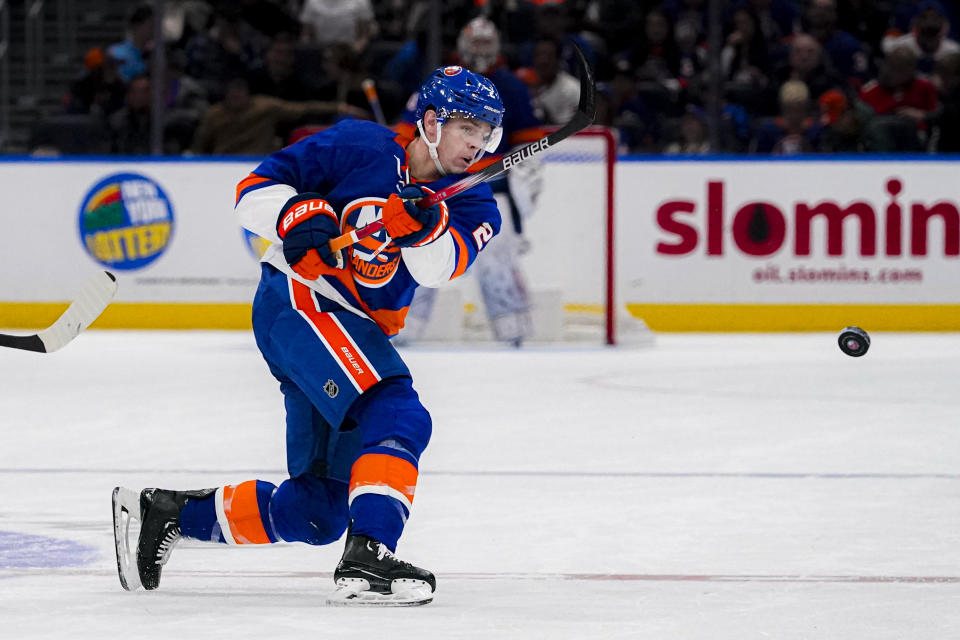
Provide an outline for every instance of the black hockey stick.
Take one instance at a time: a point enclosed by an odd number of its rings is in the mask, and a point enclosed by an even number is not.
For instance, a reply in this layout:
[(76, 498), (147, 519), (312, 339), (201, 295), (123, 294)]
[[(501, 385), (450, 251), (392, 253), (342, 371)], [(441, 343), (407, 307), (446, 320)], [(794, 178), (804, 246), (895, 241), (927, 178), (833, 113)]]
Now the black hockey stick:
[[(500, 160), (477, 172), (468, 175), (456, 182), (416, 202), (420, 208), (427, 208), (479, 184), (493, 179), (503, 174), (511, 167), (537, 155), (590, 125), (594, 122), (596, 106), (596, 89), (593, 73), (589, 66), (583, 53), (578, 46), (574, 45), (577, 55), (580, 77), (580, 93), (578, 109), (572, 119), (561, 128), (526, 146), (504, 156)], [(384, 226), (382, 220), (378, 220), (333, 239), (329, 242), (330, 250), (335, 252), (381, 230)]]
[(35, 334), (23, 336), (0, 334), (0, 347), (7, 347), (43, 353), (50, 353), (63, 347), (91, 324), (104, 310), (113, 298), (117, 290), (117, 283), (114, 275), (106, 271), (101, 271), (86, 282), (77, 297), (51, 326)]

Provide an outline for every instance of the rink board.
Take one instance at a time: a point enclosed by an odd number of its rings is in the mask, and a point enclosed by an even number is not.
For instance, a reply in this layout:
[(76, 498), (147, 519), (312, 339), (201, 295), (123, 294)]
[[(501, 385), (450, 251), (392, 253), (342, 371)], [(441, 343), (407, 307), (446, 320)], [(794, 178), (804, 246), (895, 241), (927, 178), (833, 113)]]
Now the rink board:
[[(818, 161), (627, 158), (617, 164), (615, 241), (617, 302), (656, 330), (831, 330), (848, 323), (889, 330), (960, 330), (960, 256), (960, 195), (955, 179), (956, 161), (894, 158)], [(92, 270), (105, 267), (117, 274), (121, 293), (94, 326), (104, 328), (249, 328), (250, 304), (259, 274), (257, 260), (263, 245), (240, 229), (233, 212), (236, 183), (257, 166), (258, 159), (123, 159), (45, 160), (8, 157), (0, 163), (0, 184), (5, 185), (6, 276), (0, 283), (0, 327), (27, 328), (49, 324)], [(601, 171), (588, 161), (545, 163), (545, 184), (538, 211), (525, 225), (534, 249), (523, 260), (533, 286), (558, 287), (566, 307), (601, 310), (604, 221), (595, 191)]]

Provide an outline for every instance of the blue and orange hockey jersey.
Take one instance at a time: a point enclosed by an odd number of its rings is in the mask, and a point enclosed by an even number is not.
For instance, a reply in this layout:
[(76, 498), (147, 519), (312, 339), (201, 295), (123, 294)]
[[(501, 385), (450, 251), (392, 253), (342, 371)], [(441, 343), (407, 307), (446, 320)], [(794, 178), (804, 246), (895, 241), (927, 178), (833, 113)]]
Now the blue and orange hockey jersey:
[[(405, 141), (388, 128), (369, 122), (348, 119), (271, 155), (237, 186), (236, 212), (243, 227), (272, 243), (262, 259), (346, 310), (372, 318), (389, 337), (400, 331), (416, 286), (438, 286), (463, 274), (487, 243), (500, 231), (501, 217), (489, 187), (483, 183), (446, 200), (451, 219), (448, 230), (430, 245), (400, 249), (394, 245), (384, 229), (347, 249), (347, 267), (341, 270), (326, 268), (318, 281), (303, 280), (286, 264), (275, 226), (283, 203), (300, 192), (321, 193), (339, 214), (341, 230), (345, 233), (379, 219), (386, 199), (410, 181)], [(461, 178), (458, 174), (419, 184), (437, 191)]]

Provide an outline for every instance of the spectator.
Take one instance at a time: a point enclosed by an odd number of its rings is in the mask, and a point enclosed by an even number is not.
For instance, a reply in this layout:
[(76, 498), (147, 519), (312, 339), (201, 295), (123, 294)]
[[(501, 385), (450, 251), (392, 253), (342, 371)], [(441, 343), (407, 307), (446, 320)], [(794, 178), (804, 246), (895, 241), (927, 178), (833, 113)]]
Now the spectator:
[(699, 107), (693, 106), (688, 106), (686, 111), (680, 120), (680, 139), (669, 144), (664, 148), (664, 153), (670, 155), (678, 154), (695, 155), (709, 154), (712, 150), (708, 137), (707, 123), (705, 115)]
[(621, 60), (617, 62), (615, 75), (610, 84), (609, 111), (612, 117), (608, 124), (618, 129), (621, 152), (629, 153), (655, 152), (660, 146), (662, 133), (661, 124), (656, 113), (647, 103), (638, 91), (638, 82), (633, 69), (627, 60)]
[(854, 153), (862, 151), (860, 119), (855, 109), (851, 107), (847, 97), (844, 93), (836, 89), (832, 89), (823, 93), (818, 100), (818, 104), (820, 111), (820, 124), (823, 129), (820, 139), (820, 151), (828, 153)]
[(410, 96), (417, 93), (421, 84), (430, 71), (426, 69), (425, 53), (427, 49), (427, 29), (422, 26), (415, 30), (415, 35), (403, 43), (399, 50), (388, 60), (379, 79), (381, 101), (399, 102), (403, 104)]
[(533, 96), (534, 114), (545, 124), (565, 124), (573, 117), (577, 110), (579, 102), (579, 81), (560, 67), (560, 43), (554, 39), (542, 38), (535, 43), (533, 51), (533, 69), (538, 79), (532, 92)]
[(185, 73), (186, 57), (183, 51), (175, 50), (167, 54), (167, 68), (165, 77), (167, 85), (164, 95), (164, 131), (165, 145), (168, 152), (179, 153), (189, 149), (196, 128), (209, 105), (205, 91), (199, 82)]
[(203, 0), (165, 0), (163, 20), (163, 26), (165, 41), (168, 49), (183, 49), (191, 38), (207, 29), (213, 16), (214, 8), (210, 3)]
[(949, 26), (943, 6), (937, 0), (924, 0), (917, 5), (918, 11), (911, 23), (911, 29), (909, 33), (899, 36), (892, 35), (883, 39), (882, 44), (883, 53), (887, 54), (900, 47), (908, 47), (917, 58), (917, 68), (921, 73), (928, 74), (932, 72), (936, 60), (943, 56), (960, 51), (960, 44), (947, 37)]
[(376, 35), (377, 29), (372, 6), (370, 0), (305, 0), (299, 16), (302, 27), (301, 39), (306, 43), (324, 46), (335, 44), (349, 45), (356, 53), (365, 50), (371, 38)]
[(927, 117), (935, 112), (938, 107), (937, 91), (933, 84), (917, 76), (917, 57), (910, 47), (904, 46), (891, 51), (883, 61), (878, 79), (867, 83), (860, 92), (860, 99), (871, 108), (873, 116), (867, 124), (864, 134), (866, 151), (922, 151), (927, 125)]
[[(110, 133), (112, 153), (128, 155), (148, 155), (152, 153), (151, 108), (152, 97), (150, 76), (143, 74), (132, 79), (127, 88), (124, 107), (113, 114), (107, 120)], [(199, 89), (198, 85), (178, 72), (179, 64), (174, 60), (168, 70), (168, 84), (163, 123), (161, 152), (166, 155), (179, 155), (188, 148), (193, 130), (206, 105), (206, 101)]]
[(960, 53), (951, 53), (943, 56), (938, 60), (935, 69), (935, 78), (939, 87), (939, 93), (942, 106), (942, 110), (939, 115), (936, 151), (948, 153), (960, 153)]
[(259, 52), (264, 49), (265, 38), (240, 19), (238, 11), (234, 8), (213, 16), (213, 23), (209, 29), (190, 38), (185, 48), (187, 60), (186, 73), (200, 81), (209, 99), (217, 99), (223, 95), (225, 83), (230, 79), (245, 74), (256, 65), (259, 59)]
[(759, 30), (771, 51), (795, 32), (798, 18), (796, 7), (797, 3), (792, 0), (741, 0), (737, 8), (748, 7), (756, 17)]
[(263, 62), (254, 68), (248, 76), (251, 93), (276, 97), (287, 101), (304, 100), (311, 98), (308, 90), (297, 73), (297, 55), (294, 37), (289, 33), (280, 33), (274, 36), (264, 55)]
[(770, 74), (772, 70), (766, 41), (758, 26), (758, 18), (752, 9), (747, 6), (742, 6), (733, 13), (733, 28), (721, 53), (721, 64), (727, 98), (731, 101), (742, 105), (754, 113), (769, 113), (769, 94)]
[(812, 35), (798, 34), (791, 41), (787, 67), (780, 69), (775, 76), (780, 85), (789, 80), (799, 80), (804, 82), (810, 91), (812, 99), (817, 100), (825, 92), (832, 89), (840, 89), (848, 93), (848, 85), (844, 78), (829, 65), (829, 59), (825, 58), (821, 44)]
[(119, 43), (111, 45), (108, 49), (108, 55), (119, 62), (118, 70), (124, 82), (130, 82), (134, 77), (146, 72), (146, 64), (144, 58), (152, 44), (154, 28), (153, 12), (151, 7), (147, 5), (140, 5), (134, 9), (128, 20), (127, 38)]
[(811, 0), (806, 16), (806, 30), (822, 47), (831, 67), (837, 71), (844, 79), (854, 79), (858, 86), (869, 78), (868, 54), (862, 43), (849, 33), (838, 28), (838, 22), (836, 0)]
[(702, 41), (703, 35), (701, 22), (688, 11), (682, 14), (680, 18), (674, 24), (674, 40), (676, 44), (678, 60), (677, 67), (677, 79), (682, 90), (685, 94), (687, 102), (700, 100), (702, 91), (702, 78), (707, 66), (707, 53), (706, 46)]
[(653, 9), (647, 13), (644, 22), (644, 36), (643, 45), (635, 52), (633, 61), (638, 76), (661, 82), (668, 82), (676, 78), (679, 67), (679, 57), (673, 35), (673, 27), (666, 13), (658, 9)]
[[(574, 45), (578, 45), (583, 52), (591, 68), (597, 69), (597, 53), (587, 40), (579, 35), (570, 32), (569, 10), (565, 4), (541, 4), (537, 6), (536, 19), (536, 36), (550, 38), (561, 42), (561, 57), (562, 66), (568, 73), (575, 74), (578, 67), (577, 56), (574, 49)], [(522, 49), (520, 61), (523, 66), (532, 66), (532, 43), (527, 43)]]
[(420, 11), (414, 7), (417, 3), (406, 0), (380, 0), (375, 4), (374, 9), (379, 31), (380, 38), (391, 41), (403, 41), (407, 39), (410, 32), (412, 14)]
[(672, 23), (676, 25), (682, 22), (688, 22), (697, 34), (706, 35), (708, 23), (707, 12), (707, 4), (706, 0), (667, 0), (661, 5), (664, 12)]
[(108, 122), (111, 135), (111, 149), (113, 153), (128, 155), (149, 155), (151, 151), (151, 88), (149, 76), (142, 74), (131, 79), (127, 86), (125, 106), (110, 116)]
[(780, 116), (763, 121), (758, 129), (755, 139), (754, 151), (776, 155), (794, 155), (815, 152), (818, 148), (820, 129), (818, 124), (810, 115), (810, 93), (805, 83), (799, 80), (789, 80), (779, 90)]
[(303, 78), (313, 99), (348, 105), (358, 113), (367, 114), (369, 104), (362, 89), (362, 82), (368, 75), (357, 52), (347, 44), (335, 44), (324, 48), (322, 52), (321, 71), (313, 69), (311, 74), (314, 84), (307, 84), (307, 77)]
[(119, 73), (117, 61), (109, 56), (105, 56), (99, 48), (92, 48), (84, 57), (85, 72), (72, 83), (65, 99), (65, 112), (73, 114), (94, 114), (105, 118), (124, 106), (126, 91), (126, 85)]
[(645, 16), (643, 36), (635, 45), (619, 56), (634, 70), (637, 91), (645, 103), (658, 111), (679, 115), (681, 87), (678, 77), (680, 56), (673, 38), (673, 28), (665, 12), (654, 8)]
[[(913, 21), (918, 14), (924, 10), (926, 4), (925, 0), (897, 0), (892, 10), (889, 5), (892, 0), (885, 0), (880, 6), (886, 5), (884, 11), (889, 31), (899, 34), (909, 32), (912, 27)], [(950, 23), (950, 37), (955, 40), (960, 39), (960, 14), (955, 2), (949, 2), (945, 5), (940, 0), (936, 3), (938, 9)]]
[(247, 81), (243, 78), (237, 78), (228, 82), (223, 100), (207, 109), (197, 129), (191, 150), (198, 154), (236, 155), (261, 155), (270, 153), (282, 148), (282, 142), (278, 135), (278, 125), (297, 121), (306, 116), (330, 116), (338, 114), (366, 115), (346, 105), (319, 101), (291, 102), (268, 96), (251, 95)]
[[(644, 17), (644, 3), (633, 0), (603, 0), (590, 3), (585, 16), (589, 29), (600, 35), (610, 52), (624, 52), (635, 43), (637, 35), (643, 29)], [(704, 0), (667, 0), (663, 5), (671, 21), (676, 22), (680, 15), (685, 15), (682, 4), (703, 4)], [(613, 76), (613, 69), (610, 63), (600, 59), (596, 68), (599, 76), (606, 80)], [(544, 37), (556, 37), (545, 33), (541, 28), (540, 35)], [(568, 72), (573, 71), (567, 67)]]

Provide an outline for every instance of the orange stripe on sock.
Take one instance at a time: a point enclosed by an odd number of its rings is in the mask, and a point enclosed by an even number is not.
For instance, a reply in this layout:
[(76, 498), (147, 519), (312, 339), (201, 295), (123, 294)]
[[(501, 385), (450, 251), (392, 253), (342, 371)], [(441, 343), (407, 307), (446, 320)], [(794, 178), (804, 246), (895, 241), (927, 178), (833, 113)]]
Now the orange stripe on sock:
[(266, 544), (270, 542), (264, 527), (257, 500), (256, 481), (245, 481), (238, 485), (226, 485), (223, 490), (223, 508), (230, 527), (230, 531), (237, 544)]
[[(363, 493), (371, 492), (364, 489), (372, 487), (380, 487), (394, 490), (406, 498), (408, 504), (412, 504), (418, 477), (418, 469), (408, 461), (388, 454), (366, 454), (359, 457), (351, 469), (350, 493), (353, 498), (356, 492)], [(375, 492), (390, 495), (389, 491)]]

